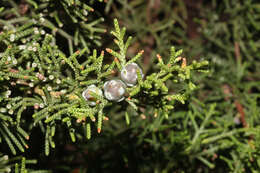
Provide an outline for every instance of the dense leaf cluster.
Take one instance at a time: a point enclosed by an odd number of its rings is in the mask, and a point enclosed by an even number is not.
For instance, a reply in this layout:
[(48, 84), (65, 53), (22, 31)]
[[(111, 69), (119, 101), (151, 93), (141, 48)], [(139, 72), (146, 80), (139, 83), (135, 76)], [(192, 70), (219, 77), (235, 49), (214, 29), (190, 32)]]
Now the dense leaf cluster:
[[(44, 0), (2, 0), (0, 4), (0, 140), (1, 145), (0, 172), (44, 172), (48, 172), (42, 170), (34, 171), (26, 165), (37, 161), (23, 158), (37, 158), (39, 162), (37, 169), (49, 169), (54, 171), (83, 172), (113, 172), (117, 171), (146, 172), (258, 172), (260, 168), (260, 135), (259, 75), (260, 63), (259, 48), (260, 4), (255, 0), (242, 1), (238, 0), (204, 1), (189, 2), (176, 0), (111, 0), (101, 1), (62, 0), (58, 1)], [(88, 100), (81, 95), (89, 86), (94, 85), (104, 93), (104, 83), (114, 79), (119, 80), (122, 69), (132, 63), (138, 64), (142, 71), (137, 70), (137, 81), (135, 85), (127, 85), (123, 100), (119, 102), (108, 100), (104, 95), (88, 92), (92, 99)], [(105, 33), (109, 29), (114, 41)], [(23, 157), (15, 157), (16, 153)]]

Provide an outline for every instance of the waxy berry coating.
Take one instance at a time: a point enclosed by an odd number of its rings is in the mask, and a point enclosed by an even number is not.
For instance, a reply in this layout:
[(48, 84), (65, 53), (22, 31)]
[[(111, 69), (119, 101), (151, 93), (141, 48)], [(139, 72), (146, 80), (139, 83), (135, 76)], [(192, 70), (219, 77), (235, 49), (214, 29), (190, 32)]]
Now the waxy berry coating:
[(119, 102), (123, 100), (124, 99), (124, 95), (126, 90), (126, 85), (120, 80), (112, 80), (105, 82), (104, 87), (104, 94), (107, 99), (111, 101), (115, 101)]
[(143, 76), (141, 68), (135, 63), (131, 63), (129, 64), (124, 67), (123, 68), (120, 74), (121, 75), (121, 79), (128, 85), (126, 86), (134, 86), (137, 82), (138, 75), (137, 74), (137, 70), (139, 70), (142, 77), (143, 79)]
[(92, 92), (100, 96), (102, 96), (102, 94), (103, 94), (101, 89), (100, 89), (94, 85), (89, 85), (87, 89), (83, 91), (82, 95), (85, 100), (88, 101), (89, 105), (94, 106), (96, 105), (96, 101), (97, 101), (95, 97), (92, 96), (91, 93)]

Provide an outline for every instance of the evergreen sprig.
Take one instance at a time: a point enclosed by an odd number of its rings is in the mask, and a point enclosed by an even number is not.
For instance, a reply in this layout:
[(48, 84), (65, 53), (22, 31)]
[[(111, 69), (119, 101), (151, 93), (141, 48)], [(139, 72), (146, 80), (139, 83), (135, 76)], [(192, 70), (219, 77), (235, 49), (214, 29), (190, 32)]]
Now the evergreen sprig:
[[(138, 76), (138, 82), (136, 86), (127, 88), (129, 95), (126, 101), (132, 106), (134, 110), (138, 111), (138, 107), (145, 105), (145, 107), (151, 106), (156, 109), (153, 114), (161, 110), (165, 116), (168, 117), (168, 112), (174, 108), (175, 101), (179, 101), (184, 104), (187, 97), (190, 92), (195, 89), (195, 84), (192, 83), (191, 78), (191, 71), (203, 71), (202, 68), (208, 65), (207, 61), (198, 62), (194, 61), (191, 65), (187, 65), (186, 58), (181, 58), (182, 49), (176, 52), (174, 47), (171, 47), (171, 51), (170, 56), (168, 63), (164, 63), (162, 58), (158, 53), (157, 56), (158, 61), (157, 65), (160, 70), (159, 72), (155, 72), (145, 77), (146, 79), (142, 81), (142, 76), (140, 71), (137, 72)], [(113, 56), (114, 56), (114, 61), (119, 71), (128, 64), (135, 62), (140, 58), (144, 51), (142, 50), (131, 59), (127, 62), (126, 57), (127, 49), (131, 42), (132, 37), (131, 36), (127, 38), (126, 43), (124, 40), (125, 28), (121, 29), (120, 28), (117, 20), (115, 18), (114, 23), (115, 30), (110, 33), (116, 37), (114, 41), (119, 48), (119, 52), (116, 51), (109, 48), (105, 50)], [(165, 84), (169, 81), (176, 83), (181, 83), (183, 87), (182, 91), (178, 93), (170, 94), (168, 88)], [(129, 124), (129, 117), (126, 113), (126, 120)], [(181, 61), (183, 63), (178, 63)]]
[[(56, 127), (64, 124), (67, 128), (72, 141), (75, 142), (78, 133), (75, 129), (75, 124), (80, 124), (86, 130), (86, 138), (90, 139), (93, 123), (95, 123), (99, 134), (102, 128), (102, 121), (108, 119), (103, 115), (110, 113), (104, 112), (104, 108), (114, 103), (94, 93), (90, 94), (98, 101), (95, 107), (90, 107), (81, 95), (85, 87), (95, 83), (99, 88), (103, 87), (105, 80), (115, 72), (115, 66), (119, 70), (126, 65), (137, 61), (141, 56), (144, 51), (141, 51), (129, 61), (126, 60), (127, 49), (131, 41), (131, 36), (124, 43), (125, 28), (120, 29), (117, 20), (114, 20), (115, 31), (111, 32), (116, 38), (115, 43), (119, 46), (120, 53), (108, 48), (106, 49), (111, 55), (115, 56), (114, 61), (110, 64), (103, 65), (104, 52), (102, 51), (98, 57), (96, 49), (92, 55), (86, 55), (87, 48), (77, 51), (68, 57), (57, 46), (49, 47), (55, 40), (53, 35), (46, 33), (42, 33), (35, 25), (30, 22), (15, 31), (4, 31), (0, 40), (6, 47), (2, 53), (1, 64), (1, 76), (2, 83), (9, 81), (9, 83), (19, 89), (17, 95), (23, 94), (23, 96), (11, 96), (6, 94), (6, 92), (16, 92), (7, 86), (5, 92), (2, 92), (7, 96), (1, 100), (9, 110), (8, 113), (5, 107), (0, 108), (3, 110), (1, 116), (4, 121), (0, 132), (14, 155), (16, 152), (14, 145), (22, 152), (28, 147), (23, 138), (29, 138), (25, 131), (21, 129), (23, 116), (31, 106), (34, 110), (32, 117), (34, 119), (33, 126), (40, 126), (45, 134), (45, 154), (49, 155), (50, 146), (55, 149), (54, 137)], [(192, 70), (198, 70), (203, 66), (207, 65), (207, 61), (199, 63), (195, 62), (188, 66), (186, 64), (186, 59), (178, 57), (181, 53), (181, 51), (176, 52), (172, 47), (169, 63), (165, 65), (161, 58), (158, 54), (158, 66), (160, 71), (147, 76), (143, 82), (140, 70), (137, 72), (138, 76), (138, 85), (126, 88), (130, 96), (125, 101), (138, 112), (141, 105), (145, 104), (154, 107), (156, 113), (160, 111), (167, 117), (169, 112), (174, 106), (175, 100), (179, 100), (183, 103), (187, 98), (187, 94), (195, 87), (185, 87), (188, 89), (181, 93), (169, 94), (169, 90), (166, 85), (166, 81), (171, 80), (175, 82), (185, 81), (184, 84), (194, 85), (190, 80), (190, 74)], [(7, 127), (8, 124), (17, 126), (22, 136), (17, 136), (10, 131)], [(10, 118), (8, 114), (17, 114), (15, 119)], [(177, 63), (182, 59), (182, 64)], [(32, 37), (30, 33), (36, 33)], [(131, 115), (129, 112), (128, 121)], [(8, 46), (11, 42), (13, 46)]]
[[(17, 157), (9, 158), (9, 156), (7, 155), (3, 155), (1, 152), (0, 157), (0, 171), (3, 173), (15, 172), (16, 173), (50, 173), (50, 171), (44, 170), (36, 170), (28, 168), (25, 167), (28, 165), (36, 164), (38, 162), (35, 160), (29, 160), (24, 157)], [(21, 164), (18, 164), (19, 161), (21, 161)]]
[[(74, 48), (75, 47), (85, 48), (89, 54), (92, 47), (93, 49), (93, 45), (97, 46), (101, 46), (101, 38), (100, 33), (105, 33), (106, 29), (102, 28), (99, 24), (105, 20), (101, 17), (95, 17), (94, 10), (91, 6), (93, 5), (94, 1), (91, 1), (87, 3), (81, 1), (67, 0), (63, 0), (55, 2), (54, 1), (44, 0), (37, 1), (31, 0), (26, 1), (26, 3), (22, 2), (20, 9), (16, 2), (9, 0), (4, 0), (2, 5), (4, 6), (3, 11), (0, 15), (1, 17), (9, 15), (11, 16), (15, 15), (15, 17), (10, 20), (0, 20), (0, 24), (5, 25), (6, 29), (18, 29), (13, 25), (17, 22), (20, 22), (26, 24), (21, 27), (29, 29), (19, 35), (16, 34), (16, 39), (23, 36), (32, 34), (34, 32), (40, 33), (46, 31), (39, 31), (30, 29), (30, 25), (37, 23), (42, 26), (47, 30), (51, 30), (53, 35), (58, 35), (64, 37), (67, 41), (67, 46), (71, 55), (75, 51)], [(73, 27), (72, 32), (68, 32), (64, 27)], [(28, 11), (28, 6), (32, 11)], [(28, 23), (27, 21), (32, 21)]]

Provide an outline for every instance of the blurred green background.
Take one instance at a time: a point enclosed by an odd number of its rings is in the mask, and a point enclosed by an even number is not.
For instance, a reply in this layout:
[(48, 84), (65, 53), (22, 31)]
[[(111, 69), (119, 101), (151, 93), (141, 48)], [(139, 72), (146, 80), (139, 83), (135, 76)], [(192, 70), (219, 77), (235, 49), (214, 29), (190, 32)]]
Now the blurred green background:
[[(163, 59), (167, 59), (172, 45), (179, 49), (183, 49), (182, 57), (186, 57), (188, 64), (195, 60), (206, 60), (210, 62), (209, 73), (205, 74), (197, 73), (192, 76), (197, 88), (185, 105), (178, 104), (172, 112), (167, 121), (164, 117), (154, 118), (147, 109), (142, 113), (146, 115), (145, 121), (139, 117), (131, 118), (131, 124), (127, 126), (124, 119), (124, 114), (119, 107), (114, 107), (109, 116), (110, 120), (104, 123), (103, 132), (99, 135), (94, 134), (90, 141), (79, 141), (75, 144), (71, 143), (69, 137), (57, 136), (55, 148), (47, 158), (39, 149), (44, 137), (36, 130), (31, 134), (31, 148), (25, 152), (26, 158), (36, 158), (39, 163), (34, 168), (49, 169), (58, 172), (68, 172), (73, 173), (86, 172), (90, 173), (105, 172), (117, 172), (192, 173), (217, 173), (230, 172), (234, 173), (251, 172), (260, 173), (260, 57), (260, 2), (256, 0), (108, 0), (101, 3), (92, 1), (96, 16), (106, 19), (98, 25), (110, 32), (113, 28), (113, 19), (117, 17), (120, 25), (126, 27), (128, 35), (134, 36), (133, 44), (128, 52), (129, 58), (142, 49), (146, 52), (138, 64), (143, 64), (144, 73), (148, 74), (155, 70), (154, 64), (156, 60), (156, 54), (160, 54)], [(99, 50), (115, 46), (109, 34), (105, 33), (100, 40)]]
[[(155, 119), (149, 115), (149, 110), (143, 113), (149, 117), (145, 120), (136, 118), (132, 120), (129, 128), (125, 124), (123, 115), (119, 108), (115, 108), (114, 113), (105, 125), (104, 133), (92, 140), (77, 147), (72, 151), (71, 160), (81, 160), (74, 166), (90, 172), (177, 172), (260, 172), (259, 139), (260, 95), (260, 2), (255, 0), (210, 0), (206, 1), (199, 0), (109, 0), (101, 7), (99, 3), (96, 8), (105, 19), (104, 25), (109, 32), (113, 26), (111, 21), (117, 17), (121, 26), (127, 27), (127, 34), (135, 36), (133, 43), (129, 51), (129, 58), (142, 49), (146, 52), (140, 61), (146, 74), (154, 70), (154, 64), (158, 52), (165, 60), (169, 54), (170, 46), (174, 45), (178, 49), (183, 49), (183, 55), (190, 64), (193, 60), (207, 59), (210, 63), (210, 72), (206, 74), (194, 74), (193, 78), (198, 87), (196, 91), (185, 105), (177, 105), (168, 120), (163, 119)], [(110, 38), (103, 42), (104, 47), (114, 45)], [(81, 153), (82, 149), (86, 154)]]

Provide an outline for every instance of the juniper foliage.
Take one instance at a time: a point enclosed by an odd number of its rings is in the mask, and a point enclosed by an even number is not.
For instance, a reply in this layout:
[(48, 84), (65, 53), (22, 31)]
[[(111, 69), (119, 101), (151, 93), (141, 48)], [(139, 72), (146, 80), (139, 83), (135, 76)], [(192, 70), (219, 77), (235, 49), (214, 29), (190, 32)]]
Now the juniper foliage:
[[(171, 154), (164, 156), (167, 160), (169, 167), (163, 166), (157, 169), (166, 171), (171, 170), (189, 172), (258, 172), (259, 168), (259, 145), (257, 131), (259, 131), (259, 77), (259, 47), (259, 2), (254, 0), (246, 1), (233, 0), (229, 1), (225, 0), (221, 1), (198, 1), (194, 2), (178, 1), (151, 1), (147, 2), (143, 1), (121, 1), (111, 0), (109, 2), (119, 2), (122, 6), (117, 6), (112, 4), (106, 8), (107, 12), (112, 13), (117, 17), (128, 27), (129, 31), (137, 33), (137, 38), (133, 44), (144, 47), (151, 53), (146, 56), (148, 57), (157, 53), (149, 47), (155, 46), (163, 56), (166, 51), (169, 43), (174, 43), (178, 47), (183, 47), (185, 56), (196, 59), (202, 56), (210, 62), (210, 74), (206, 76), (204, 75), (197, 75), (194, 79), (198, 85), (198, 89), (188, 101), (188, 108), (179, 107), (173, 113), (174, 117), (178, 117), (174, 122), (178, 119), (181, 125), (176, 125), (180, 131), (184, 131), (185, 135), (180, 137), (187, 140), (182, 146), (187, 149), (178, 149), (172, 147)], [(156, 144), (166, 140), (158, 137), (152, 140), (155, 148)], [(177, 142), (178, 136), (175, 128), (175, 132), (169, 140), (175, 138)], [(173, 152), (176, 155), (182, 159), (171, 158)], [(147, 137), (151, 142), (152, 131)], [(161, 146), (167, 146), (171, 142), (166, 142)], [(214, 110), (212, 115), (209, 115), (211, 108)], [(153, 68), (153, 64), (148, 64), (149, 68)], [(176, 160), (180, 160), (179, 164), (176, 164)], [(189, 167), (182, 166), (188, 163)], [(148, 25), (153, 27), (146, 28)], [(203, 163), (206, 167), (199, 164)], [(181, 150), (186, 152), (177, 152)], [(135, 17), (137, 13), (139, 17)], [(206, 116), (210, 116), (208, 120)]]
[[(1, 3), (0, 16), (0, 53), (0, 126), (1, 152), (14, 160), (10, 162), (2, 155), (1, 169), (6, 172), (12, 170), (16, 172), (29, 172), (34, 170), (24, 168), (27, 159), (23, 158), (20, 166), (13, 162), (19, 162), (14, 155), (21, 155), (29, 158), (36, 157), (41, 161), (38, 166), (44, 169), (52, 169), (53, 171), (110, 172), (117, 170), (139, 172), (257, 172), (260, 166), (259, 153), (259, 68), (259, 57), (257, 53), (259, 49), (259, 3), (254, 0), (244, 1), (234, 0), (212, 1), (192, 3), (176, 0), (158, 1), (128, 0), (87, 1), (64, 0), (58, 1), (42, 0), (38, 1), (30, 0), (23, 1), (5, 0)], [(93, 92), (89, 93), (97, 103), (92, 107), (81, 93), (89, 86), (94, 84), (102, 90), (105, 82), (114, 79), (119, 79), (121, 68), (131, 63), (138, 63), (144, 72), (137, 71), (138, 80), (136, 86), (128, 86), (122, 102), (113, 102)], [(111, 31), (114, 41), (108, 37), (107, 30)], [(50, 163), (55, 163), (55, 167), (46, 166)], [(207, 60), (200, 61), (201, 57)], [(35, 149), (37, 154), (33, 154)]]

